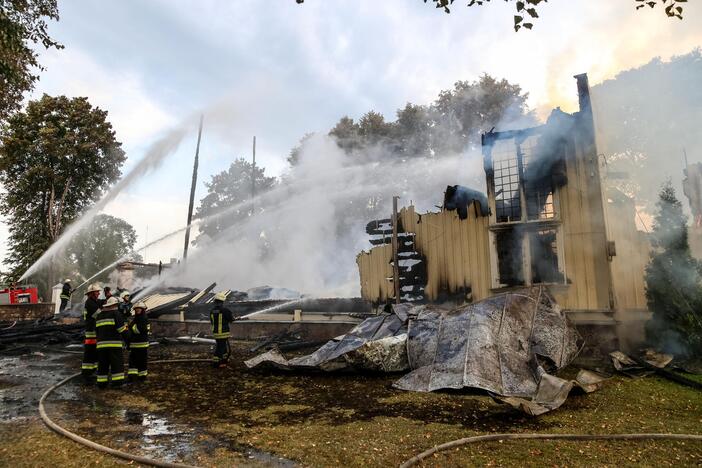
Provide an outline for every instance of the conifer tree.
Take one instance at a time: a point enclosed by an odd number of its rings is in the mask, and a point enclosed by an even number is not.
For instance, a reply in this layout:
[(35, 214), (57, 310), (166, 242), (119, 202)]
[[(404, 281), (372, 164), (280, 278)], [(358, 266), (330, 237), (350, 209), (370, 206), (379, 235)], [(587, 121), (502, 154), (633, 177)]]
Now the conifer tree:
[(646, 294), (649, 310), (653, 312), (653, 317), (646, 327), (647, 340), (659, 349), (676, 354), (699, 355), (702, 351), (702, 281), (700, 263), (692, 257), (688, 242), (687, 219), (670, 180), (662, 187), (657, 204), (658, 210), (655, 220), (651, 239), (653, 248), (650, 262), (646, 269)]

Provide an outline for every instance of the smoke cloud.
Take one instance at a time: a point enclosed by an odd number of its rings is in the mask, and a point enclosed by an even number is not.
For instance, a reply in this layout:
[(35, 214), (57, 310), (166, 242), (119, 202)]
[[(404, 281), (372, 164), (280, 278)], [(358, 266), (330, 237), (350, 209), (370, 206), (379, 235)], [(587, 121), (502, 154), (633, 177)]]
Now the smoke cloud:
[[(316, 296), (359, 295), (360, 285), (355, 258), (360, 250), (370, 248), (365, 228), (366, 223), (375, 217), (384, 218), (390, 216), (392, 195), (400, 195), (403, 205), (412, 202), (421, 210), (428, 210), (441, 203), (444, 187), (449, 184), (482, 185), (481, 157), (478, 152), (433, 159), (424, 158), (399, 160), (376, 153), (370, 162), (359, 163), (358, 156), (341, 150), (332, 137), (315, 135), (302, 148), (299, 162), (275, 189), (257, 198), (256, 204), (264, 207), (262, 212), (252, 216), (196, 249), (186, 262), (166, 278), (168, 285), (191, 285), (201, 287), (216, 281), (221, 287), (242, 290), (261, 285), (288, 287)], [(364, 152), (382, 152), (383, 148), (375, 147)]]
[(702, 120), (702, 87), (699, 82), (702, 75), (702, 50), (696, 49), (689, 53), (664, 61), (658, 58), (641, 67), (621, 72), (613, 79), (605, 81), (593, 87), (591, 91), (597, 136), (598, 150), (604, 159), (609, 174), (608, 183), (636, 199), (637, 205), (650, 215), (654, 212), (659, 189), (666, 180), (672, 180), (677, 193), (682, 197), (682, 183), (685, 153), (689, 163), (702, 162), (702, 135), (699, 130), (699, 124)]

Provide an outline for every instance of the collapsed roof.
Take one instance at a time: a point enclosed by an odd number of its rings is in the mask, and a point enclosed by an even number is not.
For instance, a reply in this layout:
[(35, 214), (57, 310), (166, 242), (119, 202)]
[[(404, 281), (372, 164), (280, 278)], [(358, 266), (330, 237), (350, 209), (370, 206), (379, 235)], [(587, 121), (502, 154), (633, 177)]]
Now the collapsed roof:
[[(350, 369), (382, 371), (411, 371), (394, 383), (395, 387), (403, 390), (420, 391), (471, 388), (480, 389), (530, 414), (537, 415), (557, 408), (564, 402), (574, 384), (586, 388), (585, 382), (564, 380), (552, 374), (567, 365), (576, 357), (583, 345), (583, 340), (545, 287), (534, 287), (497, 295), (476, 303), (448, 309), (433, 305), (414, 305), (407, 303), (393, 306), (393, 312), (369, 318), (343, 336), (330, 341), (310, 355), (287, 359), (275, 349), (245, 362), (248, 367), (272, 366), (283, 369), (319, 369), (327, 371)], [(583, 376), (592, 384), (592, 375)]]

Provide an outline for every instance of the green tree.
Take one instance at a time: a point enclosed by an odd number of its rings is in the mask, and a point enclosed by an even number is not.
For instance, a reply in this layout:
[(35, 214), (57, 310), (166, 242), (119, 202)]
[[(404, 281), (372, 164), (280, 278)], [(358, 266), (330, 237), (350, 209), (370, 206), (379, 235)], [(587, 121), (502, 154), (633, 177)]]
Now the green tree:
[(120, 176), (119, 168), (125, 160), (125, 155), (107, 118), (107, 112), (90, 105), (86, 98), (51, 97), (45, 94), (41, 99), (29, 102), (25, 110), (15, 114), (9, 119), (0, 144), (0, 181), (7, 193), (0, 201), (0, 214), (4, 215), (9, 226), (9, 253), (5, 261), (12, 267), (12, 276), (18, 276), (36, 261), (41, 254), (59, 237), (64, 227), (102, 195), (109, 185)]
[[(533, 20), (538, 18), (537, 6), (548, 1), (546, 0), (504, 0), (515, 4), (515, 12), (513, 18), (515, 31), (519, 31), (522, 28), (529, 29), (533, 28)], [(687, 0), (633, 0), (637, 10), (649, 6), (651, 9), (661, 4), (664, 12), (667, 16), (682, 19), (683, 9), (682, 4), (687, 2)], [(426, 3), (434, 4), (436, 8), (443, 9), (446, 13), (450, 13), (454, 0), (430, 0), (422, 0)], [(466, 6), (481, 6), (485, 3), (489, 3), (492, 0), (469, 0)], [(301, 4), (306, 0), (296, 0), (296, 3)]]
[(432, 147), (436, 153), (461, 151), (470, 145), (480, 145), (480, 134), (489, 131), (492, 127), (525, 118), (533, 120), (533, 116), (528, 111), (527, 101), (529, 93), (523, 93), (521, 87), (504, 79), (499, 80), (484, 73), (478, 80), (472, 82), (466, 81), (457, 81), (452, 90), (442, 90), (430, 109), (433, 126)]
[[(441, 157), (449, 154), (461, 152), (472, 145), (480, 145), (480, 135), (493, 127), (519, 121), (521, 126), (535, 124), (536, 120), (527, 105), (528, 93), (523, 93), (520, 86), (503, 79), (499, 80), (485, 73), (476, 81), (457, 81), (453, 89), (441, 91), (435, 101), (428, 106), (417, 105), (409, 103), (397, 111), (397, 121), (387, 123), (382, 114), (372, 111), (367, 112), (357, 123), (348, 116), (343, 116), (329, 132), (330, 136), (334, 137), (339, 147), (349, 153), (363, 153), (362, 159), (376, 159), (390, 156), (407, 157)], [(293, 166), (296, 162), (295, 158), (288, 158)], [(294, 147), (293, 152), (300, 151)]]
[(702, 354), (702, 278), (700, 274), (700, 264), (691, 255), (688, 242), (687, 219), (682, 210), (682, 206), (677, 198), (672, 184), (668, 182), (663, 187), (659, 195), (658, 208), (651, 238), (654, 249), (649, 264), (646, 269), (646, 295), (649, 309), (653, 314), (652, 319), (647, 323), (646, 330), (648, 341), (657, 347), (676, 354)]
[(37, 60), (38, 56), (35, 45), (40, 45), (47, 49), (52, 48), (59, 49), (63, 47), (48, 35), (46, 19), (59, 20), (57, 0), (0, 0), (0, 121), (4, 120), (13, 112), (19, 109), (23, 94), (33, 88), (38, 78), (37, 71), (42, 69)]
[(405, 156), (431, 156), (431, 140), (432, 122), (429, 110), (424, 106), (407, 103), (405, 107), (397, 111), (397, 118), (394, 129), (397, 148), (398, 152)]
[(362, 116), (358, 124), (358, 135), (362, 138), (364, 146), (378, 145), (383, 144), (388, 144), (390, 138), (393, 130), (393, 124), (386, 122), (383, 115), (374, 111), (370, 111)]
[(355, 123), (353, 119), (347, 116), (343, 116), (339, 121), (329, 132), (329, 135), (335, 138), (338, 146), (348, 152), (360, 148), (359, 125)]
[[(83, 278), (88, 278), (105, 267), (133, 251), (137, 238), (134, 228), (123, 219), (104, 214), (98, 214), (87, 227), (78, 233), (71, 243), (67, 250), (68, 268), (66, 272), (70, 275), (76, 274)], [(95, 281), (106, 281), (110, 272), (106, 272), (105, 274), (95, 279)], [(132, 255), (131, 260), (140, 261), (139, 255)]]
[(314, 132), (310, 133), (306, 133), (300, 140), (299, 143), (295, 147), (291, 149), (287, 160), (290, 165), (293, 166), (297, 165), (299, 162), (300, 155), (307, 142), (314, 136)]
[[(252, 194), (252, 174), (254, 174), (256, 196), (270, 190), (276, 184), (276, 178), (265, 176), (265, 168), (255, 165), (239, 157), (232, 163), (228, 169), (212, 176), (211, 181), (205, 183), (208, 193), (201, 201), (195, 215), (196, 219), (211, 218), (204, 221), (199, 225), (200, 233), (193, 243), (201, 241), (203, 237), (216, 238), (221, 232), (243, 220), (252, 214), (251, 198)], [(254, 211), (262, 210), (262, 204), (254, 204)], [(220, 213), (222, 216), (212, 216)]]

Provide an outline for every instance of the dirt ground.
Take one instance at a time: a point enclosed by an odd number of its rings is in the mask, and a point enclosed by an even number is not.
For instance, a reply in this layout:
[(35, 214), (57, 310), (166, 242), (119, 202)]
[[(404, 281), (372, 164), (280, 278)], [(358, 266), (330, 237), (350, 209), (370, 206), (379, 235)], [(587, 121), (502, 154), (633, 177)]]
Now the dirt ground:
[[(217, 371), (204, 363), (151, 365), (148, 382), (102, 392), (74, 381), (52, 396), (47, 409), (53, 419), (68, 429), (110, 447), (158, 458), (203, 466), (395, 466), (415, 454), (437, 444), (471, 435), (501, 432), (613, 433), (622, 432), (699, 432), (702, 425), (702, 393), (653, 376), (636, 380), (615, 376), (600, 391), (586, 395), (572, 395), (562, 408), (537, 418), (528, 417), (485, 396), (463, 392), (421, 393), (403, 392), (390, 387), (397, 375), (377, 375), (267, 372), (246, 370), (241, 362), (250, 355), (243, 344), (235, 346), (231, 367)], [(35, 415), (39, 391), (79, 367), (80, 356), (46, 353), (0, 358), (0, 396), (4, 405), (0, 415), (0, 466), (43, 466), (49, 460), (62, 466), (117, 465), (123, 462), (86, 449), (45, 429)], [(523, 466), (681, 465), (696, 466), (702, 463), (702, 443), (678, 442), (588, 442), (504, 441), (461, 448), (435, 456), (426, 464), (434, 466), (515, 465)], [(150, 358), (208, 357), (208, 346), (154, 346)]]

